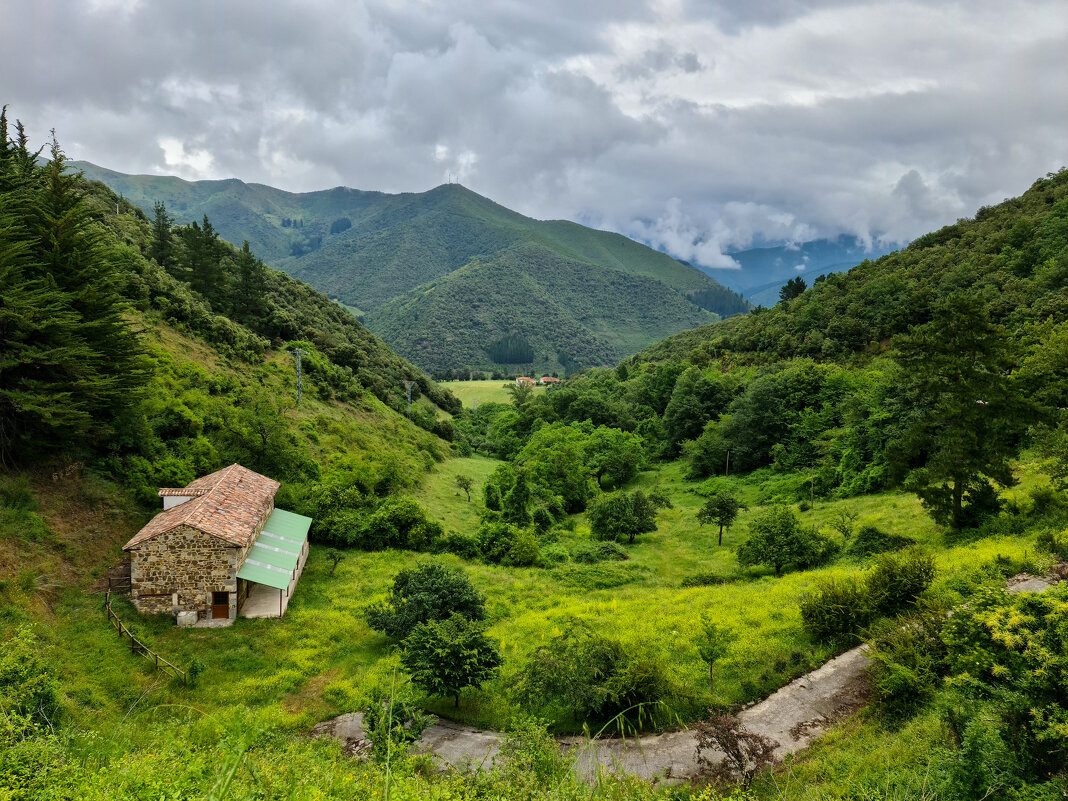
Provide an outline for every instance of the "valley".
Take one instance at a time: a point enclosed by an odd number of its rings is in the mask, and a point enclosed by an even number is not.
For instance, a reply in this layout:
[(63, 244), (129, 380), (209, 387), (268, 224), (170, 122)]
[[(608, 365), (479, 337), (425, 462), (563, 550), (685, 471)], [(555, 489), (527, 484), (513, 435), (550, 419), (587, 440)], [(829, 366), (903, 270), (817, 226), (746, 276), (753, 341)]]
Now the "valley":
[[(1067, 558), (1068, 172), (1040, 178), (1026, 193), (813, 285), (794, 298), (721, 321), (686, 309), (688, 290), (715, 290), (678, 261), (648, 263), (636, 244), (563, 224), (523, 220), (458, 186), (410, 197), (351, 194), (351, 210), (426, 224), (428, 210), (488, 215), (525, 233), (488, 255), (419, 256), (450, 269), (372, 307), (348, 297), (380, 331), (428, 325), (397, 353), (334, 301), (297, 279), (266, 266), (255, 249), (227, 244), (221, 214), (175, 225), (70, 169), (57, 143), (43, 162), (10, 132), (0, 117), (0, 271), (5, 362), (0, 373), (0, 789), (10, 798), (493, 798), (510, 799), (1053, 798), (1064, 789), (1065, 588), (1005, 594), (1006, 579), (1054, 574)], [(139, 615), (130, 599), (112, 595), (114, 610), (140, 640), (186, 672), (187, 683), (160, 673), (108, 627), (101, 592), (123, 559), (122, 545), (159, 511), (160, 497), (233, 462), (278, 481), (277, 506), (312, 519), (310, 557), (283, 618), (238, 620), (224, 628), (178, 628), (172, 615)], [(683, 726), (705, 745), (699, 774), (600, 772), (557, 746), (603, 734), (664, 739), (675, 763)], [(762, 742), (777, 692), (793, 695), (847, 661), (851, 702), (808, 750)], [(589, 358), (517, 362), (570, 373), (559, 385), (532, 388), (503, 380), (438, 382), (419, 366), (485, 369), (476, 350), (503, 331), (502, 351), (544, 353), (560, 335)], [(502, 733), (499, 759), (479, 770), (439, 769), (414, 746), (431, 715), (454, 725)], [(546, 333), (502, 323), (486, 272), (529, 289)], [(368, 742), (360, 755), (311, 731), (343, 715), (361, 715)], [(595, 321), (596, 287), (614, 282), (614, 308)], [(189, 202), (218, 200), (218, 188), (179, 183)], [(808, 700), (787, 734), (805, 744)], [(472, 308), (463, 323), (440, 324), (465, 297)], [(394, 253), (424, 241), (415, 235), (382, 246)], [(264, 188), (226, 183), (225, 189), (277, 198)], [(853, 661), (864, 643), (872, 659), (864, 673)], [(287, 238), (301, 208), (283, 208)]]

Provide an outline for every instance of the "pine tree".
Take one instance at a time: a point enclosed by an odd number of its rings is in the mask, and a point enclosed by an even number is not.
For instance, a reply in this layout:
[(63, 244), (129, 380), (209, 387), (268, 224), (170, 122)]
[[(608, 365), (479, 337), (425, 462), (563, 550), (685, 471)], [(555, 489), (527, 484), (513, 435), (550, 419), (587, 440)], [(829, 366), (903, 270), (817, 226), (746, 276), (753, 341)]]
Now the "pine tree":
[(0, 284), (0, 460), (6, 463), (45, 451), (50, 447), (75, 448), (100, 442), (112, 431), (112, 422), (135, 402), (146, 377), (139, 341), (124, 318), (126, 307), (118, 292), (119, 277), (116, 255), (103, 245), (79, 188), (79, 178), (65, 174), (66, 158), (53, 138), (49, 163), (40, 167), (21, 124), (17, 124), (17, 140), (5, 144), (0, 166)]
[(264, 308), (263, 299), (265, 288), (266, 269), (264, 264), (251, 253), (249, 241), (245, 240), (237, 256), (237, 280), (233, 300), (233, 307), (242, 321), (261, 316)]
[(155, 201), (154, 206), (154, 215), (152, 223), (152, 238), (149, 248), (148, 255), (156, 261), (161, 266), (165, 268), (172, 263), (174, 256), (174, 250), (171, 238), (171, 230), (174, 220), (172, 216), (168, 214), (164, 201)]

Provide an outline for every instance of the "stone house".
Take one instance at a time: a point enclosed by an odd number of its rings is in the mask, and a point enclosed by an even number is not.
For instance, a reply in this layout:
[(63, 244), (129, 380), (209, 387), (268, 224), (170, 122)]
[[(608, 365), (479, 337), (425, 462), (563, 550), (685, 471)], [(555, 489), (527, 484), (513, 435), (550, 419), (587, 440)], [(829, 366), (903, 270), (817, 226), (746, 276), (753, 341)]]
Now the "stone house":
[(234, 620), (239, 613), (248, 616), (282, 616), (308, 555), (307, 533), (312, 520), (274, 507), (274, 498), (280, 483), (235, 463), (180, 488), (160, 488), (164, 508), (124, 546), (131, 560), (131, 599), (141, 613), (175, 615), (183, 625), (200, 620)]

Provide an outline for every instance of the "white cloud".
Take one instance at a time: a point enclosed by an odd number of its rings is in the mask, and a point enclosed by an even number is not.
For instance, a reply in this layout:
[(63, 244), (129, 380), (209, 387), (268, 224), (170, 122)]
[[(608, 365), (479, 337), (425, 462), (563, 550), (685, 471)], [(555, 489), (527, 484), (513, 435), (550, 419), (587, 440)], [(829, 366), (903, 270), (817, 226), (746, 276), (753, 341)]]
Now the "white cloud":
[(176, 173), (188, 178), (233, 176), (301, 191), (343, 184), (386, 191), (422, 191), (453, 176), (483, 194), (531, 216), (575, 219), (644, 239), (684, 259), (730, 268), (729, 250), (767, 241), (799, 242), (846, 232), (866, 242), (904, 240), (1025, 189), (1034, 179), (1066, 163), (1068, 100), (1062, 86), (1068, 31), (1062, 0), (952, 4), (929, 0), (821, 0), (702, 4), (681, 0), (506, 3), (315, 0), (311, 3), (193, 0), (178, 4), (99, 0), (84, 6), (41, 0), (9, 10), (0, 29), (0, 100), (40, 138), (53, 126), (71, 155), (127, 172)]

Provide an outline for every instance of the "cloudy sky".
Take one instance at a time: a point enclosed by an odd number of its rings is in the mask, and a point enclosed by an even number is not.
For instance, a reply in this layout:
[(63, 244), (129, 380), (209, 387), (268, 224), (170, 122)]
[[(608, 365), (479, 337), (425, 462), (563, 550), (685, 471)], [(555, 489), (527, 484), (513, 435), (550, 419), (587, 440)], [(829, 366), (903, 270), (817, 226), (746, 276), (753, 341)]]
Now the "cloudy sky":
[(87, 0), (83, 2), (0, 0), (0, 98), (40, 142), (53, 126), (69, 155), (122, 171), (199, 178), (237, 177), (301, 192), (340, 185), (387, 191), (422, 191), (452, 178), (510, 207), (535, 217), (565, 218), (619, 231), (708, 266), (729, 266), (726, 250), (764, 241), (799, 241), (849, 232), (873, 240), (903, 241), (1024, 190), (1037, 178), (1068, 163), (1068, 8), (1064, 1), (860, 2), (785, 0), (698, 2), (687, 0), (228, 0)]

